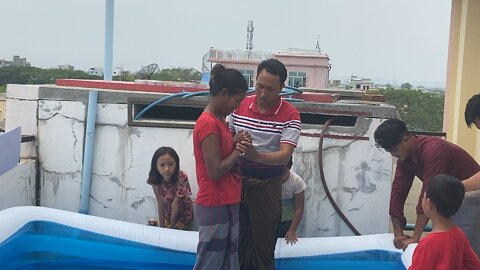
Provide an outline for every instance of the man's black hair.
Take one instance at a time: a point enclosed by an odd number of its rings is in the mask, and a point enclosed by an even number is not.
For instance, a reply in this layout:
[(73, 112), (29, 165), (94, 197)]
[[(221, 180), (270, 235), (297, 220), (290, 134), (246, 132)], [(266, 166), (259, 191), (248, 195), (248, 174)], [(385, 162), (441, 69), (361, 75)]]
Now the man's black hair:
[(278, 60), (276, 59), (269, 59), (262, 61), (257, 68), (257, 76), (259, 75), (261, 71), (265, 69), (267, 72), (273, 75), (278, 75), (280, 80), (280, 84), (284, 83), (287, 77), (287, 70), (284, 64)]
[(444, 217), (448, 218), (455, 214), (458, 210), (462, 204), (464, 198), (465, 192), (464, 186), (461, 181), (450, 175), (442, 174), (433, 177), (430, 182), (426, 190), (426, 196), (436, 207), (438, 212)]
[(388, 119), (379, 125), (374, 134), (374, 138), (377, 145), (378, 146), (387, 150), (391, 149), (400, 143), (403, 137), (409, 134), (406, 126), (404, 122), (398, 119)]
[(472, 124), (475, 119), (480, 119), (480, 94), (476, 94), (471, 97), (468, 101), (466, 105), (465, 112), (465, 120), (468, 127), (469, 127), (470, 129)]

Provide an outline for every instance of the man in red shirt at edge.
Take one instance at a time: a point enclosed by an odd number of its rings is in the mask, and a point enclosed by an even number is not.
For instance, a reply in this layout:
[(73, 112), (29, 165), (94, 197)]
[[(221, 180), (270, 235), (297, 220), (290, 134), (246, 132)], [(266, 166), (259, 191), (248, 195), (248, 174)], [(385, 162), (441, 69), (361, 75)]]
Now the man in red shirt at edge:
[[(433, 176), (441, 174), (451, 175), (458, 179), (466, 179), (480, 171), (480, 166), (468, 153), (459, 147), (441, 138), (428, 136), (416, 136), (409, 133), (403, 121), (396, 119), (387, 119), (376, 129), (374, 136), (377, 146), (383, 148), (393, 156), (397, 158), (397, 166), (392, 186), (389, 212), (391, 217), (394, 233), (394, 247), (404, 249), (411, 243), (417, 243), (429, 219), (424, 215), (421, 203), (425, 190)], [(468, 200), (466, 195), (464, 203), (452, 219), (466, 234), (477, 256), (480, 254), (480, 210), (478, 197), (473, 197)], [(405, 202), (412, 185), (415, 175), (421, 180), (423, 184), (416, 209), (417, 215), (413, 237), (406, 236), (403, 231), (406, 225), (406, 219), (403, 212)]]

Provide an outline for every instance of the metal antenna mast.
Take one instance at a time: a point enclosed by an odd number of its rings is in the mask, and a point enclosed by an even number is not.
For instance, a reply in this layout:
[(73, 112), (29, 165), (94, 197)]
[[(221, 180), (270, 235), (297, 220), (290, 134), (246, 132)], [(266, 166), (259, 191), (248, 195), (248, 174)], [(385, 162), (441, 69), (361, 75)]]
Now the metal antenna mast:
[(247, 31), (247, 36), (246, 51), (253, 51), (253, 33), (254, 31), (253, 20), (249, 20), (248, 22)]
[(317, 35), (316, 50), (319, 52), (317, 53), (321, 53), (321, 51), (319, 41), (319, 35)]

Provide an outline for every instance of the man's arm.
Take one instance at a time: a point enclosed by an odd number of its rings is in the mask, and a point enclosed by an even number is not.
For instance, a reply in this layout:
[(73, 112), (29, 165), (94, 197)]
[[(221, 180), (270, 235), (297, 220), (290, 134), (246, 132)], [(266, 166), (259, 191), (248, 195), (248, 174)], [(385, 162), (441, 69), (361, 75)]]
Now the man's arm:
[(405, 235), (403, 229), (404, 229), (403, 222), (399, 219), (392, 217), (391, 219), (394, 232), (394, 238), (393, 242), (395, 247), (399, 249), (403, 249), (404, 246), (403, 241), (409, 238), (409, 237)]
[(477, 172), (477, 173), (462, 182), (465, 188), (465, 190), (466, 192), (471, 191), (480, 190), (480, 172)]
[(289, 229), (286, 234), (285, 237), (288, 245), (288, 243), (295, 244), (298, 240), (298, 239), (296, 235), (297, 229), (303, 215), (304, 209), (304, 191), (294, 194), (294, 214), (292, 222)]
[(396, 248), (403, 248), (402, 241), (409, 237), (403, 233), (406, 223), (406, 221), (403, 210), (404, 210), (404, 205), (409, 192), (414, 180), (414, 175), (411, 171), (407, 169), (403, 163), (397, 162), (395, 177), (392, 184), (392, 188), (390, 200), (390, 207), (389, 212), (391, 217), (394, 233), (394, 239), (393, 241)]
[(237, 148), (240, 152), (245, 153), (245, 157), (249, 160), (259, 163), (267, 165), (278, 166), (286, 165), (290, 159), (293, 153), (295, 146), (287, 143), (281, 143), (278, 151), (274, 152), (269, 152), (265, 153), (256, 151), (255, 147), (249, 142), (245, 142), (240, 144), (237, 144)]
[(409, 244), (416, 243), (418, 243), (422, 234), (424, 230), (424, 228), (427, 224), (429, 220), (424, 214), (417, 214), (417, 217), (415, 225), (414, 232), (413, 236), (410, 238), (404, 238), (400, 241), (400, 245), (403, 250), (405, 250)]

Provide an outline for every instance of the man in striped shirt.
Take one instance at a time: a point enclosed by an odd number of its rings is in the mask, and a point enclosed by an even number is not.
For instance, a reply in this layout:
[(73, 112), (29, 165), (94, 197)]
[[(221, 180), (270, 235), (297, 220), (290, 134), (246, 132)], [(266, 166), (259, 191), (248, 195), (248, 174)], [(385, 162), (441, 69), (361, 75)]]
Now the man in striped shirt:
[(239, 107), (227, 118), (231, 131), (236, 134), (242, 132), (250, 134), (252, 140), (236, 145), (245, 155), (238, 161), (243, 180), (242, 201), (240, 205), (240, 226), (239, 255), (241, 269), (275, 269), (274, 258), (274, 252), (276, 241), (276, 233), (281, 217), (281, 176), (285, 166), (289, 161), (300, 137), (301, 127), (300, 115), (296, 108), (287, 102), (283, 101), (280, 97), (287, 75), (287, 70), (281, 62), (275, 59), (264, 60), (258, 67), (255, 89), (255, 95), (245, 98)]

